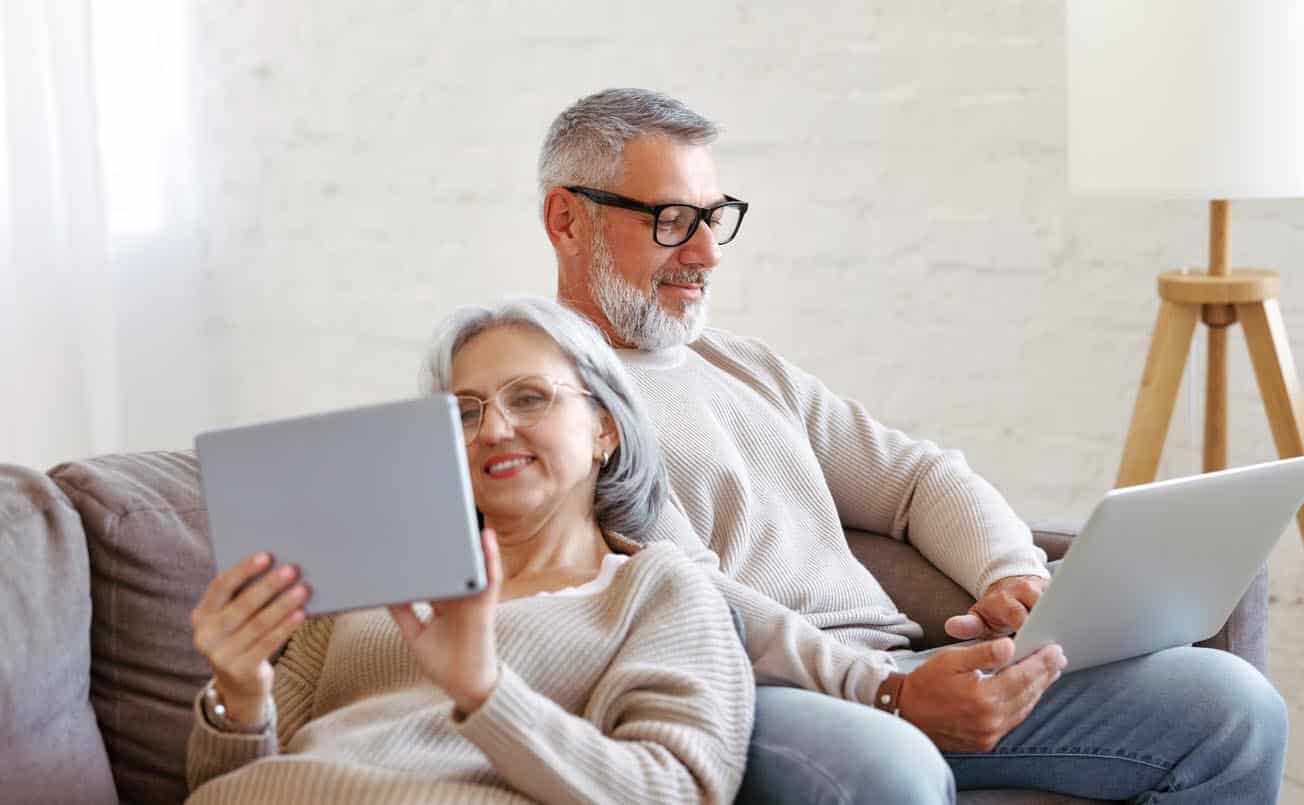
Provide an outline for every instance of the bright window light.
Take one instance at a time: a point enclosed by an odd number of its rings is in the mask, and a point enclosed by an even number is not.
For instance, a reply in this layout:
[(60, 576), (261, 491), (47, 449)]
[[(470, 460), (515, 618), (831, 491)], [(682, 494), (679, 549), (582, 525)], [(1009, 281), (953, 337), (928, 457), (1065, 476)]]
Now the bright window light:
[(190, 145), (188, 4), (174, 0), (92, 0), (92, 30), (106, 222), (109, 236), (146, 236), (159, 233), (183, 211), (176, 208), (188, 203), (187, 165)]

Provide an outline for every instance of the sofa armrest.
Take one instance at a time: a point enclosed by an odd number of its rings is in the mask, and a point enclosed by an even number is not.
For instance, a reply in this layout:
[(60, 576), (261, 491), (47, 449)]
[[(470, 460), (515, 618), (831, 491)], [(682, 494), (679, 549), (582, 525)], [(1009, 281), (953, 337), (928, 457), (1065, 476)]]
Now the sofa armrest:
[(44, 475), (22, 466), (0, 464), (0, 800), (7, 802), (51, 802), (97, 805), (119, 801), (96, 715), (88, 698), (91, 669), (91, 581), (84, 533), (76, 511), (65, 496)]
[[(845, 533), (853, 554), (867, 568), (901, 610), (923, 627), (924, 637), (912, 646), (916, 649), (925, 649), (953, 642), (942, 627), (947, 618), (966, 612), (975, 600), (967, 592), (930, 563), (910, 545), (870, 532), (847, 529)], [(1066, 553), (1077, 530), (1077, 524), (1061, 522), (1032, 523), (1034, 541), (1046, 551), (1050, 560), (1060, 559)]]
[(1227, 621), (1219, 632), (1209, 639), (1196, 644), (1198, 646), (1224, 650), (1242, 657), (1266, 675), (1268, 671), (1267, 662), (1268, 571), (1266, 563), (1259, 571)]
[[(923, 649), (953, 642), (942, 626), (948, 617), (965, 612), (974, 603), (971, 596), (931, 564), (911, 546), (880, 535), (849, 529), (845, 532), (852, 552), (870, 571), (901, 610), (921, 625), (925, 636), (912, 647)], [(1267, 645), (1267, 567), (1260, 571), (1222, 629), (1211, 638), (1196, 645), (1225, 650), (1240, 656), (1266, 673)], [(1029, 522), (1035, 543), (1045, 551), (1050, 562), (1064, 557), (1081, 527), (1078, 522), (1046, 520)]]
[(1046, 552), (1048, 561), (1056, 561), (1062, 559), (1067, 553), (1073, 541), (1081, 530), (1083, 523), (1079, 521), (1065, 520), (1047, 520), (1031, 520), (1027, 521), (1033, 535), (1034, 543)]

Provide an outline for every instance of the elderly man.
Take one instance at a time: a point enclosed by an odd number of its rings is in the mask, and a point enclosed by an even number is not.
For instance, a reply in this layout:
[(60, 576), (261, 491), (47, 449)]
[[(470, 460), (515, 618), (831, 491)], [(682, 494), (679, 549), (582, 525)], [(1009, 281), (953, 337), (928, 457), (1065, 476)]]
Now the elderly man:
[[(888, 428), (756, 340), (705, 327), (711, 282), (725, 246), (739, 234), (748, 205), (723, 193), (710, 147), (717, 127), (672, 98), (645, 90), (609, 90), (581, 99), (556, 117), (538, 160), (543, 219), (558, 261), (558, 298), (590, 318), (620, 350), (656, 421), (680, 512), (716, 556), (725, 575), (793, 610), (872, 660), (878, 709), (805, 690), (761, 684), (742, 800), (801, 802), (946, 802), (958, 787), (1032, 787), (1089, 797), (1157, 802), (1274, 802), (1282, 777), (1287, 726), (1284, 702), (1262, 675), (1235, 655), (1186, 647), (1059, 677), (1065, 659), (1056, 645), (996, 673), (1013, 655), (1008, 633), (1018, 628), (1043, 591), (1049, 574), (1028, 530), (996, 490), (970, 470), (961, 455)], [(946, 630), (957, 638), (993, 638), (937, 654), (905, 673), (910, 639), (921, 633), (848, 551), (843, 525), (879, 532), (907, 541), (978, 600), (970, 611), (949, 619)], [(748, 645), (755, 661), (768, 647)]]

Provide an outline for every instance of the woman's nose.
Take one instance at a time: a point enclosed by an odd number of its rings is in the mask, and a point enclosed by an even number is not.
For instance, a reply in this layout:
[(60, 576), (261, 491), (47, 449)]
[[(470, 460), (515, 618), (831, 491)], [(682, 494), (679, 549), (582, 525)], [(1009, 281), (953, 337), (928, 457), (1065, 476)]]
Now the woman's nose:
[(494, 400), (485, 405), (482, 415), (482, 420), (477, 438), (484, 443), (492, 444), (509, 437), (513, 432), (512, 424), (502, 412)]

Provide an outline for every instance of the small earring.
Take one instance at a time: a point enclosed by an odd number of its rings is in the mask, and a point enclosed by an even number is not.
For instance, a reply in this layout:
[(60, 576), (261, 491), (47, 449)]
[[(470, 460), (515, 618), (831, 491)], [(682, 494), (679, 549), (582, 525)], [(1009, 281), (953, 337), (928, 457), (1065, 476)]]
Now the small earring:
[(604, 450), (601, 457), (601, 466), (605, 468), (609, 462), (610, 456), (609, 452)]

